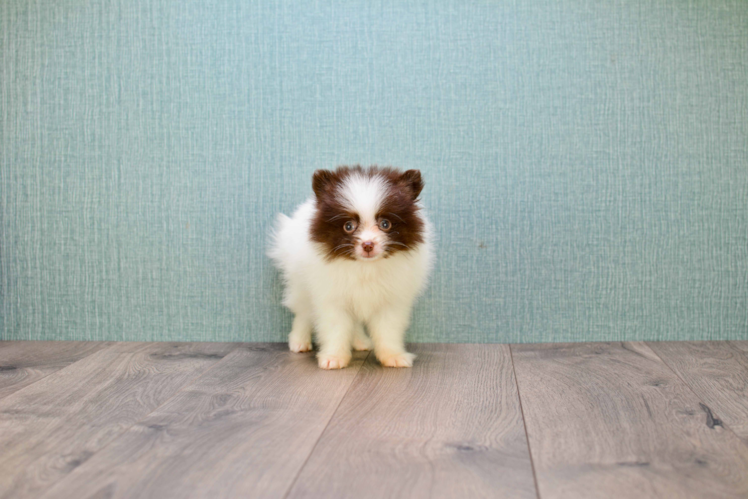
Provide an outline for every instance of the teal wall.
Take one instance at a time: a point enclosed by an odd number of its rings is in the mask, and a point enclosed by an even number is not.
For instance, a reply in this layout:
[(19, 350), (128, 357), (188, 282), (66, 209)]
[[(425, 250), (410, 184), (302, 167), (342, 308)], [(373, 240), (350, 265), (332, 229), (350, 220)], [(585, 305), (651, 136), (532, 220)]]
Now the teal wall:
[(280, 280), (262, 251), (274, 212), (290, 210), (309, 195), (311, 172), (343, 163), (383, 164), (422, 169), (428, 184), (423, 195), (439, 234), (438, 262), (430, 289), (417, 307), (409, 338), (414, 341), (519, 342), (629, 339), (748, 339), (748, 2), (742, 1), (383, 1), (29, 1), (0, 1), (0, 211), (0, 339), (229, 340), (281, 341), (290, 325), (290, 315), (280, 307)]

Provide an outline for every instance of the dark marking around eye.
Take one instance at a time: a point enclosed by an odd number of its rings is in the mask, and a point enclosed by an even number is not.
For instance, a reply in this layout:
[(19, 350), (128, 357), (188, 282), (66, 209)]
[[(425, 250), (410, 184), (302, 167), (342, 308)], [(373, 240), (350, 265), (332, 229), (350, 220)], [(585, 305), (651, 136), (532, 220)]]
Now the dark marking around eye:
[[(361, 221), (357, 214), (351, 212), (340, 195), (340, 190), (353, 175), (367, 179), (377, 179), (386, 186), (387, 191), (376, 219), (380, 221), (385, 218), (389, 221), (389, 229), (379, 228), (388, 234), (384, 258), (399, 252), (414, 250), (419, 243), (424, 243), (425, 229), (425, 221), (420, 215), (417, 199), (424, 184), (417, 171), (402, 172), (394, 168), (373, 166), (368, 168), (356, 166), (342, 166), (333, 171), (324, 171), (316, 172), (312, 182), (315, 193), (315, 213), (309, 230), (312, 240), (322, 244), (326, 250), (328, 260), (339, 258), (357, 260), (351, 250), (355, 245), (354, 235)], [(345, 223), (350, 220), (354, 226), (352, 231), (346, 230)]]

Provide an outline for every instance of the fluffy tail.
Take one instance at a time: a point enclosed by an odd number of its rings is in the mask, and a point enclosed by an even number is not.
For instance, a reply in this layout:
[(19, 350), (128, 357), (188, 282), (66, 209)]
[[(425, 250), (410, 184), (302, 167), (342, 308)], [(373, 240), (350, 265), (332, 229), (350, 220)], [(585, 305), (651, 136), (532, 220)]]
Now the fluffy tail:
[(285, 271), (284, 265), (288, 260), (284, 247), (281, 243), (283, 239), (283, 234), (287, 231), (291, 221), (289, 217), (279, 212), (276, 217), (275, 223), (271, 228), (268, 240), (268, 245), (266, 254), (274, 263), (277, 268), (282, 271)]

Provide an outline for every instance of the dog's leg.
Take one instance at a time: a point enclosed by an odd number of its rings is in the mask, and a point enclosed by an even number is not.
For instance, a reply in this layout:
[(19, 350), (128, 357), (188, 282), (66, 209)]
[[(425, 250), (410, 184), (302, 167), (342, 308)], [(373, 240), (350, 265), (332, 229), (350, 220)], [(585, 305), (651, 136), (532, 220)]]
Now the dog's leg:
[(368, 351), (372, 349), (373, 345), (371, 340), (366, 334), (364, 330), (364, 325), (359, 322), (354, 326), (354, 330), (352, 344), (353, 349), (357, 351)]
[(406, 352), (404, 342), (404, 337), (410, 320), (411, 304), (399, 304), (386, 307), (371, 319), (368, 325), (374, 344), (375, 355), (382, 365), (390, 367), (411, 367), (416, 355)]
[(347, 312), (327, 307), (318, 308), (318, 315), (316, 327), (319, 350), (317, 356), (319, 366), (324, 369), (335, 369), (347, 367), (351, 359), (351, 344), (354, 325), (353, 320)]
[(297, 353), (310, 351), (312, 348), (312, 324), (311, 319), (307, 317), (307, 315), (297, 313), (294, 319), (292, 329), (289, 335), (289, 347), (291, 351)]

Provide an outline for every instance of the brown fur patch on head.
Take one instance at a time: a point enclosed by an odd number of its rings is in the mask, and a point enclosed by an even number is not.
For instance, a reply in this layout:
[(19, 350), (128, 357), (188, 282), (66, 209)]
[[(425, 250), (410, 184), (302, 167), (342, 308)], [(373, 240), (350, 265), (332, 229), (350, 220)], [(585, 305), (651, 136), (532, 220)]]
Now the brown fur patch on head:
[(365, 169), (357, 165), (339, 167), (334, 171), (318, 170), (314, 173), (312, 185), (316, 200), (316, 211), (310, 230), (312, 240), (323, 245), (329, 259), (340, 258), (355, 260), (356, 231), (348, 234), (344, 228), (345, 222), (349, 220), (360, 223), (359, 215), (350, 210), (340, 197), (340, 190), (350, 176), (358, 175), (370, 178), (379, 177), (386, 182), (387, 191), (376, 216), (378, 222), (386, 218), (392, 226), (386, 231), (385, 258), (393, 254), (414, 249), (416, 245), (423, 243), (424, 222), (419, 214), (418, 198), (424, 186), (419, 170), (411, 170), (403, 172), (393, 168), (372, 166)]

